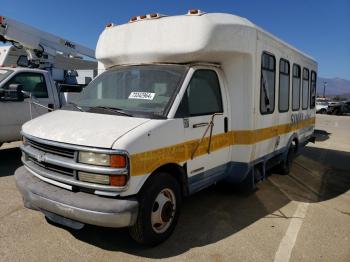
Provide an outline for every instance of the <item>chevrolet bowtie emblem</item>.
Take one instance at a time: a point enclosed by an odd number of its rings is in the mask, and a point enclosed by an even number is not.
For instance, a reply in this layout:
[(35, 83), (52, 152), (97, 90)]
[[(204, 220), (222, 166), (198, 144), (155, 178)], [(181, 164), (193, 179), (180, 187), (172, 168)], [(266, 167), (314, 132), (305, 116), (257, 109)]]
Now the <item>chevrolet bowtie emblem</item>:
[(39, 162), (43, 162), (45, 159), (45, 154), (38, 154), (36, 157), (37, 161)]

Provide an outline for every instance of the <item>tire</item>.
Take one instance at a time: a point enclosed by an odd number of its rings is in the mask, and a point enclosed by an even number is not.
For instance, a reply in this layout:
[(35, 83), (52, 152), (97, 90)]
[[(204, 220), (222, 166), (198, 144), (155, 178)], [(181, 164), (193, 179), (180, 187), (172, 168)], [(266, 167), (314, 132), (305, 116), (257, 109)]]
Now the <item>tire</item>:
[(129, 228), (130, 236), (137, 242), (144, 245), (153, 246), (165, 241), (172, 233), (177, 223), (180, 211), (181, 203), (181, 188), (178, 182), (174, 177), (167, 173), (159, 172), (154, 175), (144, 186), (138, 196), (139, 204), (139, 210), (137, 219), (135, 225)]
[(262, 173), (260, 168), (258, 166), (254, 166), (253, 168), (246, 176), (238, 185), (239, 191), (243, 193), (247, 193), (247, 194), (255, 192), (257, 188), (256, 185), (257, 183), (261, 181), (262, 177)]
[(327, 112), (327, 110), (325, 109), (321, 109), (320, 112), (322, 114), (326, 114)]
[(278, 169), (278, 173), (281, 175), (288, 175), (290, 172), (290, 170), (292, 163), (294, 159), (295, 153), (295, 149), (293, 145), (291, 145), (288, 150), (288, 152), (286, 158), (279, 164)]

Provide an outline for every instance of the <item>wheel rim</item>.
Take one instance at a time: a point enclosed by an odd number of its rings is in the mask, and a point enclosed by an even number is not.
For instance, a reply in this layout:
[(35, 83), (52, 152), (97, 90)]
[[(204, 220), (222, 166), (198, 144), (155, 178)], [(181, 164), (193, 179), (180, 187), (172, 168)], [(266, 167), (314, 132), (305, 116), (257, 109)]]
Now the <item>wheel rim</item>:
[(176, 200), (174, 192), (170, 189), (169, 188), (165, 188), (159, 193), (154, 201), (152, 206), (151, 221), (153, 230), (157, 233), (163, 233), (169, 228), (173, 221), (176, 210)]

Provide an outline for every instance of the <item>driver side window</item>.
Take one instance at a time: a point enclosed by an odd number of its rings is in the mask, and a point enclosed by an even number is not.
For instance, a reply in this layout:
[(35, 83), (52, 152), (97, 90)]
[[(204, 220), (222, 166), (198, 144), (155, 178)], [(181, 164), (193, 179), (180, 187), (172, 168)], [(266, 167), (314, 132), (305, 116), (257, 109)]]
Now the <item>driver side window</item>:
[(183, 117), (196, 116), (207, 115), (211, 115), (215, 113), (223, 113), (222, 97), (218, 77), (215, 71), (211, 70), (204, 69), (200, 69), (194, 73), (185, 93), (176, 115)]
[(31, 93), (37, 98), (48, 98), (48, 93), (46, 84), (45, 79), (43, 75), (39, 73), (35, 73), (25, 72), (23, 73), (19, 73), (12, 78), (7, 84), (7, 85), (3, 88), (8, 89), (9, 85), (12, 84), (22, 84), (23, 86), (23, 90)]

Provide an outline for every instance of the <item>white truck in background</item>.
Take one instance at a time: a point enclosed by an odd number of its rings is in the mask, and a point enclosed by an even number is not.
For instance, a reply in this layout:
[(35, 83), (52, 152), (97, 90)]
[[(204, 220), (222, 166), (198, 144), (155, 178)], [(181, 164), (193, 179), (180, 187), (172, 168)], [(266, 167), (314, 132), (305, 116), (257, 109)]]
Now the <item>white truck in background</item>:
[(76, 93), (81, 91), (83, 86), (90, 82), (97, 73), (97, 61), (84, 59), (83, 56), (95, 59), (94, 50), (85, 47), (59, 37), (24, 24), (7, 17), (0, 16), (0, 39), (3, 43), (12, 45), (0, 47), (0, 146), (4, 143), (20, 140), (21, 136), (20, 133), (21, 127), (26, 121), (56, 109), (60, 108), (68, 102), (68, 93)]

